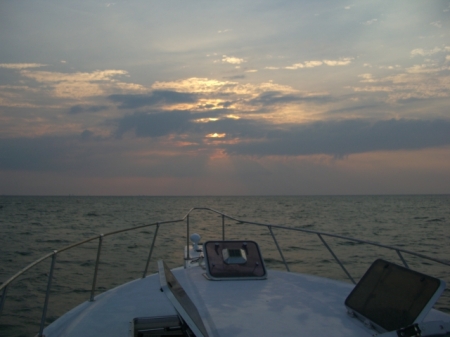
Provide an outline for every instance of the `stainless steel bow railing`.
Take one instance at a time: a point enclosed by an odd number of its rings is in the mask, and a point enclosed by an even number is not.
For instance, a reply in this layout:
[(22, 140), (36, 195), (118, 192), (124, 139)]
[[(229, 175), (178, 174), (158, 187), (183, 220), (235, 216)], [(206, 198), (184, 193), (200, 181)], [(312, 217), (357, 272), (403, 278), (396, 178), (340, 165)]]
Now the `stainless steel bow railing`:
[[(196, 207), (189, 210), (183, 218), (175, 220), (162, 221), (144, 225), (132, 227), (101, 234), (95, 236), (51, 252), (30, 264), (21, 270), (3, 283), (0, 287), (2, 293), (0, 303), (0, 317), (6, 299), (8, 287), (20, 276), (45, 260), (51, 258), (50, 271), (48, 275), (47, 287), (42, 312), (39, 332), (37, 336), (42, 337), (46, 319), (48, 303), (51, 290), (54, 269), (57, 255), (60, 253), (92, 241), (98, 240), (98, 245), (92, 285), (89, 300), (94, 302), (95, 296), (96, 284), (103, 240), (104, 237), (110, 236), (129, 231), (137, 230), (148, 227), (156, 227), (143, 273), (142, 277), (145, 278), (147, 274), (148, 268), (154, 248), (159, 227), (165, 224), (171, 224), (186, 221), (186, 246), (189, 247), (190, 229), (189, 219), (192, 212), (201, 210), (216, 213), (221, 217), (222, 223), (222, 239), (225, 240), (225, 219), (231, 220), (239, 224), (244, 224), (258, 226), (267, 228), (279, 253), (287, 272), (291, 271), (289, 267), (282, 250), (274, 234), (273, 229), (285, 230), (289, 231), (300, 232), (313, 235), (317, 235), (321, 242), (326, 248), (352, 283), (356, 284), (354, 279), (339, 258), (326, 241), (324, 237), (336, 238), (358, 243), (371, 245), (395, 251), (406, 268), (409, 268), (403, 254), (407, 254), (438, 263), (443, 265), (450, 266), (450, 262), (434, 258), (418, 253), (398, 247), (386, 245), (371, 241), (358, 239), (330, 233), (300, 228), (296, 228), (279, 225), (262, 223), (239, 219), (211, 208)], [(187, 248), (187, 259), (190, 259), (189, 252)]]

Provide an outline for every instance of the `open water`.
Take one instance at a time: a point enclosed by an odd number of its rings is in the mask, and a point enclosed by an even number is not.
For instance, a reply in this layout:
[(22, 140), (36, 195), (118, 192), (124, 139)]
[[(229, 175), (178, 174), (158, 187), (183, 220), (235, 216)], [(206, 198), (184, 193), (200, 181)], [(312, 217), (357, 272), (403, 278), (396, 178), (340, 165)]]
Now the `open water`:
[[(99, 234), (160, 221), (181, 219), (191, 207), (210, 207), (240, 219), (334, 233), (396, 246), (446, 261), (450, 261), (450, 195), (431, 195), (427, 196), (330, 196), (296, 197), (109, 197), (0, 197), (0, 283), (4, 281), (35, 260), (50, 252)], [(46, 325), (50, 323), (72, 307), (89, 299), (94, 271), (98, 240), (96, 240), (57, 255)], [(123, 283), (141, 277), (143, 272), (155, 230), (155, 226), (104, 237), (96, 290), (97, 294)], [(0, 336), (34, 336), (38, 330), (50, 265), (49, 258), (23, 275), (9, 287), (0, 323)], [(350, 282), (317, 236), (278, 229), (274, 232), (292, 271), (303, 272)], [(395, 252), (338, 239), (325, 238), (357, 281), (374, 260), (380, 257), (401, 264)], [(156, 260), (163, 258), (171, 268), (182, 265), (186, 233), (185, 223), (160, 225), (148, 274), (156, 272)], [(226, 221), (226, 239), (253, 239), (260, 244), (263, 255), (269, 268), (284, 268), (269, 231), (265, 227), (245, 226)], [(203, 218), (199, 212), (190, 216), (190, 233), (197, 232), (202, 235), (202, 241), (220, 239), (222, 234), (221, 218), (211, 213)], [(409, 267), (443, 279), (450, 285), (450, 268), (405, 255)], [(450, 293), (448, 288), (435, 307), (450, 313)]]

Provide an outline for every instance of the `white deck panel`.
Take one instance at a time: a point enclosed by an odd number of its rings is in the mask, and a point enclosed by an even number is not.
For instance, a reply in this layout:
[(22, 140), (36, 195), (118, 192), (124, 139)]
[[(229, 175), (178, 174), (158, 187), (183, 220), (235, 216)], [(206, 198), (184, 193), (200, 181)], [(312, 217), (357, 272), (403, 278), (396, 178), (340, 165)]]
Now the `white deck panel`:
[[(374, 330), (369, 329), (360, 321), (347, 315), (347, 311), (344, 304), (346, 298), (353, 288), (352, 284), (310, 275), (268, 270), (268, 280), (218, 281), (205, 280), (203, 269), (196, 268), (188, 270), (179, 270), (174, 273), (177, 278), (196, 305), (211, 336), (229, 337), (236, 336), (371, 336), (378, 333)], [(423, 322), (440, 320), (450, 322), (450, 316), (436, 310), (432, 310)]]
[(114, 337), (127, 337), (129, 333), (130, 322), (137, 317), (176, 315), (176, 311), (166, 297), (160, 290), (160, 282), (157, 274), (142, 279), (138, 279), (120, 286), (101, 294), (96, 297), (94, 302), (86, 302), (73, 309), (48, 326), (44, 331), (45, 337), (99, 337), (103, 336)]
[[(218, 337), (259, 336), (372, 336), (376, 331), (365, 328), (361, 322), (348, 316), (344, 304), (345, 299), (353, 287), (351, 284), (309, 275), (268, 270), (268, 280), (216, 281), (207, 280), (203, 275), (205, 271), (198, 267), (189, 269), (177, 268), (172, 271), (196, 306), (210, 335)], [(176, 315), (175, 311), (165, 294), (160, 291), (159, 278), (157, 274), (128, 283), (97, 296), (95, 302), (85, 302), (61, 317), (44, 330), (45, 337), (97, 337), (101, 336), (116, 337), (129, 336), (130, 323), (133, 318), (170, 315)], [(448, 315), (433, 310), (425, 320), (450, 320)]]
[(300, 274), (275, 271), (268, 271), (268, 280), (240, 281), (210, 281), (205, 279), (201, 272), (198, 268), (173, 272), (196, 305), (211, 335), (223, 337), (242, 336), (331, 336), (371, 336), (375, 331), (366, 329), (359, 321), (348, 316), (344, 304), (344, 300), (353, 287), (352, 285), (323, 278)]

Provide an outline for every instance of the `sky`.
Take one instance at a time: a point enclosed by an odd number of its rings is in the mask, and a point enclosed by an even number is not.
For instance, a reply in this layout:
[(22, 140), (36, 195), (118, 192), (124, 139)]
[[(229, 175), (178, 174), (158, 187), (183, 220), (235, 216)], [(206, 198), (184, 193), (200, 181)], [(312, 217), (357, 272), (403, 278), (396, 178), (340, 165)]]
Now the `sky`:
[(291, 0), (219, 1), (73, 1), (49, 0), (19, 1), (5, 0), (0, 2), (0, 195), (331, 195), (376, 194), (450, 194), (450, 1), (390, 1)]

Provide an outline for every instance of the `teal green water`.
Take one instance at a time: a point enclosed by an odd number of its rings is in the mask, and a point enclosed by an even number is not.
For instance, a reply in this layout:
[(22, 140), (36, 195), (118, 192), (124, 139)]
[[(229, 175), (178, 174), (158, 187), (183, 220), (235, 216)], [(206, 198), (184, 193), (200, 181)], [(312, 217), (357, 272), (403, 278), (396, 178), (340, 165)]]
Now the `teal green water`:
[[(0, 197), (0, 257), (0, 281), (4, 281), (31, 262), (52, 251), (93, 236), (123, 228), (182, 218), (191, 207), (210, 207), (240, 219), (277, 225), (323, 231), (397, 246), (443, 260), (450, 260), (450, 195), (431, 196), (351, 196), (277, 197)], [(58, 254), (49, 306), (47, 325), (70, 308), (88, 299), (92, 282), (98, 241), (93, 241), (77, 248)], [(155, 226), (104, 238), (97, 284), (97, 293), (142, 276), (155, 228)], [(0, 324), (0, 335), (5, 336), (32, 336), (37, 334), (50, 264), (49, 259), (25, 274), (9, 288)], [(316, 235), (273, 230), (292, 271), (309, 273), (349, 281)], [(360, 278), (372, 261), (379, 257), (400, 263), (399, 256), (394, 252), (331, 238), (326, 240), (356, 279)], [(156, 271), (156, 261), (162, 258), (172, 267), (182, 265), (186, 234), (185, 223), (160, 225), (148, 274)], [(226, 221), (226, 239), (252, 239), (259, 243), (268, 268), (285, 268), (266, 227), (244, 226)], [(213, 214), (194, 213), (190, 219), (190, 233), (197, 232), (202, 235), (202, 241), (220, 239), (222, 234), (221, 218)], [(411, 267), (450, 282), (450, 269), (412, 257), (405, 256)], [(450, 312), (450, 295), (448, 289), (436, 306), (442, 310)]]

